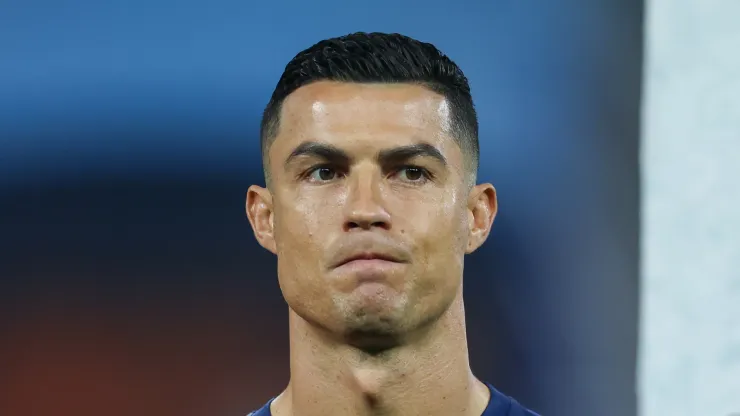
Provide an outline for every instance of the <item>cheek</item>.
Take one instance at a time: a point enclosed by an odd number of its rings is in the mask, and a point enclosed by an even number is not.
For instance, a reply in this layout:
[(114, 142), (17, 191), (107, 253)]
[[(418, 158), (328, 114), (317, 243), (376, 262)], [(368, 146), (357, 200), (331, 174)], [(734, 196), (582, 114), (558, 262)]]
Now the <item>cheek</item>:
[(285, 207), (275, 213), (275, 229), (274, 229), (279, 261), (283, 264), (287, 261), (294, 262), (303, 260), (309, 252), (313, 251), (318, 244), (314, 241), (317, 237), (315, 232), (319, 229), (318, 218), (318, 213), (313, 209), (308, 209), (304, 206), (295, 206), (291, 207)]
[(275, 236), (277, 249), (278, 271), (278, 281), (285, 300), (293, 310), (302, 316), (328, 316), (331, 303), (327, 297), (330, 293), (326, 288), (326, 282), (323, 277), (323, 271), (325, 256), (325, 249), (335, 234), (338, 225), (331, 222), (339, 217), (326, 202), (328, 198), (321, 199), (293, 197), (282, 201), (275, 209)]
[(467, 243), (466, 222), (466, 214), (464, 209), (447, 206), (429, 213), (428, 219), (420, 228), (424, 232), (417, 237), (416, 256), (418, 260), (412, 291), (422, 313), (431, 314), (439, 305), (448, 304), (455, 295), (462, 281), (465, 249)]
[(426, 201), (419, 201), (413, 210), (409, 209), (405, 217), (405, 225), (417, 245), (418, 254), (428, 268), (455, 269), (460, 267), (467, 243), (467, 208), (461, 204), (457, 198), (447, 198), (446, 200)]
[(281, 209), (275, 209), (274, 229), (277, 252), (277, 275), (280, 288), (287, 303), (295, 310), (302, 310), (313, 307), (312, 302), (319, 294), (318, 266), (316, 259), (320, 254), (315, 250), (319, 245), (316, 241), (316, 226), (313, 215), (309, 215), (298, 206), (288, 206), (282, 205)]
[(453, 243), (447, 239), (451, 237), (455, 237), (466, 228), (467, 209), (459, 201), (455, 194), (450, 194), (435, 198), (421, 199), (413, 201), (409, 201), (412, 206), (405, 210), (404, 216), (405, 222), (409, 222), (414, 229), (418, 230), (424, 235), (432, 236), (434, 241), (438, 243)]
[(331, 188), (317, 188), (315, 189), (304, 189), (281, 196), (280, 213), (286, 225), (297, 231), (306, 232), (315, 232), (319, 230), (324, 230), (328, 227), (333, 226), (332, 222), (342, 217), (337, 215), (344, 203), (344, 195), (339, 190)]
[(289, 267), (299, 268), (303, 272), (308, 272), (319, 267), (322, 256), (322, 248), (327, 245), (333, 232), (338, 226), (332, 222), (341, 217), (335, 213), (338, 203), (330, 204), (330, 198), (318, 198), (314, 196), (285, 195), (276, 206), (275, 215), (275, 236), (278, 254), (278, 262), (285, 268)]

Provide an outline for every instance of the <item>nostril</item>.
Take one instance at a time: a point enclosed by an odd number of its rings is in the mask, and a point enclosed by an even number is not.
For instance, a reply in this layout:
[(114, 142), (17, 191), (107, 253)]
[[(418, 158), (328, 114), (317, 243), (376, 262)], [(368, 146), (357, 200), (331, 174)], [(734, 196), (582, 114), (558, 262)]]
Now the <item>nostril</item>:
[(388, 223), (384, 221), (350, 221), (345, 224), (345, 231), (349, 231), (355, 229), (361, 229), (368, 230), (374, 228), (389, 229), (390, 227)]

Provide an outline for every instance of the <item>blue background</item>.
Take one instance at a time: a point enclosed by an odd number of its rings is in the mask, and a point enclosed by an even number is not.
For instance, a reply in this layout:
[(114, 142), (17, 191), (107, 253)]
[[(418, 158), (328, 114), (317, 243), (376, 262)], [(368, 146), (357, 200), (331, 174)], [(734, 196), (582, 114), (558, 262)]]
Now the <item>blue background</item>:
[(3, 2), (0, 6), (0, 295), (5, 312), (0, 319), (0, 356), (5, 356), (0, 382), (10, 387), (0, 395), (0, 413), (8, 415), (59, 414), (243, 415), (281, 390), (288, 378), (286, 313), (275, 278), (275, 259), (256, 244), (243, 212), (247, 186), (262, 182), (258, 132), (261, 113), (286, 63), (299, 51), (324, 38), (360, 31), (400, 32), (435, 44), (461, 66), (470, 80), (480, 119), (481, 163), (480, 180), (495, 184), (501, 209), (489, 242), (466, 262), (466, 300), (472, 364), (477, 374), (544, 415), (635, 415), (639, 234), (638, 143), (642, 53), (642, 1), (634, 0), (492, 1), (344, 1), (202, 2), (186, 1), (47, 1)]

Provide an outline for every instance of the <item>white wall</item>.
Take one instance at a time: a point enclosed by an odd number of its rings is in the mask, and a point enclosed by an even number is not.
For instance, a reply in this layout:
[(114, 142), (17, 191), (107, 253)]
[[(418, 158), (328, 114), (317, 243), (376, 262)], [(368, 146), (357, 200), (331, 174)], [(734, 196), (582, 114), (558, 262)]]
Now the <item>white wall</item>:
[(640, 416), (724, 416), (740, 412), (740, 0), (647, 0), (642, 152), (642, 265), (640, 355), (638, 388)]

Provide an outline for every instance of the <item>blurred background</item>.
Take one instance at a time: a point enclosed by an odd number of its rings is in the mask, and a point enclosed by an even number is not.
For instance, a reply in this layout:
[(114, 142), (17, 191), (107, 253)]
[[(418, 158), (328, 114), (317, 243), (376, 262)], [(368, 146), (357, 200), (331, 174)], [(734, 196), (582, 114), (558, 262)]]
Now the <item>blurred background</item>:
[(88, 1), (10, 1), (0, 3), (0, 336), (0, 414), (12, 416), (59, 415), (245, 415), (282, 390), (288, 378), (286, 309), (276, 281), (275, 258), (256, 244), (243, 210), (247, 186), (263, 182), (258, 139), (260, 115), (286, 63), (299, 51), (324, 38), (360, 31), (400, 32), (437, 45), (463, 68), (471, 83), (480, 119), (481, 179), (497, 186), (501, 210), (488, 243), (467, 260), (465, 290), (472, 364), (477, 375), (544, 415), (633, 416), (637, 411), (637, 367), (640, 272), (640, 147), (643, 65), (643, 2), (639, 0), (488, 1), (342, 1), (300, 2)]

